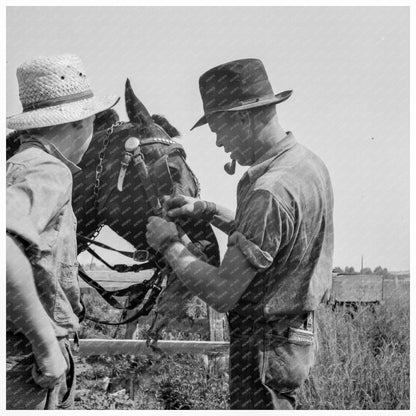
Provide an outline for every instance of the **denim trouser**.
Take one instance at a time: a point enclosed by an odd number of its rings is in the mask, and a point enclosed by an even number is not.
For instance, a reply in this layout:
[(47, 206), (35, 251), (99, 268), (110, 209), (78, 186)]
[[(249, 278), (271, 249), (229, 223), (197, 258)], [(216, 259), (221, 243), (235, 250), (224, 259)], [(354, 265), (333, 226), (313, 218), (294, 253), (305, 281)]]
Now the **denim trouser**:
[(24, 336), (7, 332), (6, 375), (6, 410), (28, 410), (73, 409), (74, 404), (75, 384), (75, 366), (68, 338), (62, 338), (58, 340), (63, 354), (67, 362), (68, 369), (66, 375), (54, 388), (49, 390), (41, 387), (35, 383), (32, 377), (32, 368), (35, 364), (35, 360), (31, 350), (30, 344)]
[(315, 348), (316, 344), (313, 311), (302, 316), (298, 316), (277, 320), (272, 323), (262, 324), (256, 323), (234, 313), (229, 313), (230, 335), (230, 409), (294, 409), (296, 405), (296, 393), (298, 389), (306, 379), (315, 360)]

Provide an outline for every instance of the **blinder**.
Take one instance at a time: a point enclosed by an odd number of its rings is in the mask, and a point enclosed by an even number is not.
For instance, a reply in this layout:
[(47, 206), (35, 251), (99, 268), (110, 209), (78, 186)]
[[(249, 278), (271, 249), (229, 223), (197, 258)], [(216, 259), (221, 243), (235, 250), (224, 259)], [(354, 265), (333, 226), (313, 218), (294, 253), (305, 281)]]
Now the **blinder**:
[(157, 138), (143, 139), (141, 140), (135, 137), (129, 137), (125, 143), (125, 149), (118, 177), (117, 188), (120, 192), (123, 190), (123, 184), (126, 172), (132, 160), (136, 166), (142, 160), (144, 164), (144, 157), (141, 149), (143, 145), (157, 144), (163, 144), (168, 146), (164, 155), (151, 165), (148, 170), (148, 174), (150, 181), (156, 188), (156, 196), (167, 195), (171, 195), (174, 190), (174, 182), (169, 164), (169, 157), (177, 152), (184, 160), (186, 157), (186, 153), (181, 145), (169, 139)]
[(182, 146), (178, 143), (174, 143), (168, 147), (164, 156), (163, 156), (150, 166), (149, 170), (149, 174), (151, 181), (156, 185), (158, 196), (167, 195), (172, 195), (174, 192), (174, 183), (175, 183), (169, 164), (169, 159), (173, 154), (178, 153), (183, 159), (187, 158), (185, 152)]
[(173, 179), (171, 173), (168, 162), (169, 156), (170, 155), (166, 154), (154, 163), (149, 169), (149, 173), (150, 179), (156, 186), (158, 195), (171, 195), (174, 189), (173, 184)]

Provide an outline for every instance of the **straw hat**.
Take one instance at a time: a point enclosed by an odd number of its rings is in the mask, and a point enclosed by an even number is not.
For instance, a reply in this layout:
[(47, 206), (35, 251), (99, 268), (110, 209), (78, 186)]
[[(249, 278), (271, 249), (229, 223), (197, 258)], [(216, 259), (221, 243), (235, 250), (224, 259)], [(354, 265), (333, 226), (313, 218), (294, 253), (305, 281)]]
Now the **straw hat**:
[(288, 99), (292, 93), (291, 89), (277, 94), (274, 94), (262, 61), (258, 59), (242, 59), (223, 64), (213, 68), (201, 75), (199, 82), (200, 91), (203, 103), (204, 110), (204, 114), (190, 130), (207, 123), (207, 115), (219, 112), (237, 111), (280, 103)]
[(112, 107), (118, 102), (119, 98), (115, 96), (99, 97), (95, 96), (90, 88), (81, 60), (75, 55), (66, 54), (52, 57), (40, 57), (28, 62), (23, 63), (17, 70), (17, 76), (19, 87), (19, 95), (23, 108), (23, 112), (6, 118), (7, 129), (22, 130), (56, 125), (81, 120)]

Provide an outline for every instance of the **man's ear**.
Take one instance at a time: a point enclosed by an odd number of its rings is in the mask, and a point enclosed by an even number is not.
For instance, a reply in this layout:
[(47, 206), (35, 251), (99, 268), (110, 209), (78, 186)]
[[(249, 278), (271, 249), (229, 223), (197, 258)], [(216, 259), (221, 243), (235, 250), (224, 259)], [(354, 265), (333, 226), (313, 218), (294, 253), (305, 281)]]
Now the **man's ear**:
[(77, 120), (79, 121), (72, 122), (71, 125), (73, 128), (79, 130), (83, 128), (83, 120)]
[(238, 116), (241, 123), (245, 126), (249, 125), (250, 121), (250, 116), (248, 111), (244, 110), (240, 111), (238, 111)]

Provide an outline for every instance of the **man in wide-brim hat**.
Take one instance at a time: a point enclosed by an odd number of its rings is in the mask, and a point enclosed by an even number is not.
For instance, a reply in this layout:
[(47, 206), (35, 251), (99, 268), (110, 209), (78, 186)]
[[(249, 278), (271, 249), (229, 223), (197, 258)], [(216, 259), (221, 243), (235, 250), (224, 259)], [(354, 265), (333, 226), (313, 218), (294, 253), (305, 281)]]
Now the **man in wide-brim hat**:
[(237, 210), (235, 214), (211, 202), (184, 197), (176, 197), (166, 201), (164, 207), (169, 217), (189, 217), (210, 219), (212, 224), (228, 234), (228, 246), (220, 267), (215, 267), (195, 258), (179, 240), (175, 224), (156, 217), (149, 218), (147, 237), (149, 244), (163, 253), (177, 275), (192, 291), (216, 310), (228, 313), (230, 332), (230, 409), (294, 409), (296, 405), (296, 392), (306, 378), (315, 360), (316, 331), (314, 311), (328, 295), (331, 286), (333, 245), (333, 197), (330, 177), (324, 164), (316, 155), (297, 142), (293, 134), (284, 130), (279, 123), (275, 105), (289, 98), (291, 91), (274, 94), (262, 62), (257, 59), (242, 59), (217, 66), (200, 77), (199, 84), (205, 113), (194, 127), (207, 123), (217, 138), (217, 145), (229, 153), (233, 162), (226, 169), (228, 173), (233, 173), (235, 163), (249, 167), (239, 182), (237, 192)]
[(82, 63), (76, 55), (62, 55), (49, 57), (41, 57), (22, 64), (17, 70), (20, 98), (24, 112), (7, 118), (7, 127), (21, 132), (21, 144), (18, 152), (7, 161), (6, 225), (7, 239), (7, 409), (68, 409), (73, 407), (75, 387), (75, 369), (68, 337), (79, 329), (79, 317), (83, 313), (77, 274), (76, 220), (71, 206), (72, 188), (72, 174), (79, 170), (77, 164), (87, 149), (92, 138), (94, 115), (111, 107), (118, 101), (116, 97), (97, 98), (92, 92)]

